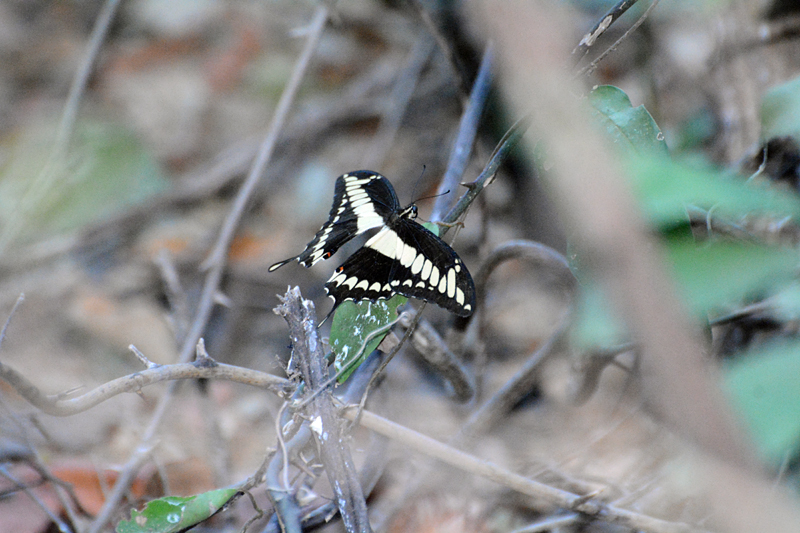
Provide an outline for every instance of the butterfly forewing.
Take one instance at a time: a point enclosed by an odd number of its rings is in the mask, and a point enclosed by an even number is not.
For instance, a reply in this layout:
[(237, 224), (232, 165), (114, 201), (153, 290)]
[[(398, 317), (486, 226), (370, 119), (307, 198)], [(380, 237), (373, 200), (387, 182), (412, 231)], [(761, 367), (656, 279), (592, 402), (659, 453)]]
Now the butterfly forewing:
[(336, 181), (333, 204), (327, 221), (308, 244), (303, 252), (297, 256), (272, 265), (268, 271), (272, 271), (295, 259), (308, 268), (320, 260), (329, 258), (343, 245), (356, 236), (370, 229), (384, 225), (392, 214), (400, 209), (399, 202), (391, 185), (385, 177), (369, 171), (357, 171), (340, 176)]
[(396, 293), (432, 302), (460, 316), (467, 316), (473, 313), (475, 301), (475, 291), (472, 279), (459, 257), (448, 245), (427, 229), (415, 222), (406, 218), (398, 218), (389, 226), (384, 227), (359, 250), (337, 269), (326, 284), (326, 290), (335, 301), (335, 306), (345, 300), (376, 299), (390, 298)]

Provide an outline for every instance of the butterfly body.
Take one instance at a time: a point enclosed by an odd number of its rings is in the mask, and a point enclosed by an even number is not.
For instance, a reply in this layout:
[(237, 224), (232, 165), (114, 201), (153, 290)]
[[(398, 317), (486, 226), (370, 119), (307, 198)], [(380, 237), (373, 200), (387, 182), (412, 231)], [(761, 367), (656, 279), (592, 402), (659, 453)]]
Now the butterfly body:
[(326, 291), (334, 300), (334, 308), (346, 300), (376, 300), (390, 298), (397, 293), (431, 302), (461, 316), (471, 316), (475, 303), (475, 290), (472, 278), (461, 260), (449, 246), (432, 232), (416, 222), (417, 208), (414, 203), (402, 209), (391, 183), (384, 177), (372, 171), (357, 171), (340, 176), (336, 181), (333, 206), (326, 222), (301, 254), (275, 264), (269, 270), (274, 270), (293, 260), (308, 267), (323, 259), (327, 259), (353, 237), (373, 228), (381, 228), (365, 244), (338, 267), (325, 285)]

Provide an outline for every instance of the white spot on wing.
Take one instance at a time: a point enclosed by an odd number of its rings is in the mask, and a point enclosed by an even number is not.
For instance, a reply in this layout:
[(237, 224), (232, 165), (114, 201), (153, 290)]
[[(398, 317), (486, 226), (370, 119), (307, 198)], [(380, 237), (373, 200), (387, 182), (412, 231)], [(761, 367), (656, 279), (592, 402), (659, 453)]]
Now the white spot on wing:
[(360, 289), (367, 290), (369, 283), (366, 279), (359, 281), (355, 286), (356, 289)]
[(425, 259), (423, 255), (419, 253), (411, 266), (411, 270), (412, 274), (418, 274), (422, 270)]
[(449, 298), (453, 298), (455, 294), (456, 284), (456, 274), (454, 269), (450, 269), (448, 272), (447, 280), (447, 294)]
[(411, 246), (405, 245), (404, 243), (402, 254), (400, 257), (400, 263), (407, 268), (411, 266), (417, 256), (415, 249)]
[(369, 288), (370, 291), (379, 292), (381, 291), (381, 284), (378, 282), (374, 282)]
[(387, 227), (384, 227), (376, 234), (372, 238), (368, 240), (365, 246), (370, 248), (388, 257), (393, 259), (395, 258), (397, 235)]
[(431, 271), (430, 280), (431, 285), (435, 287), (439, 282), (439, 270), (437, 267), (433, 266)]
[(439, 292), (443, 294), (446, 292), (447, 288), (447, 279), (446, 277), (442, 277), (438, 286), (438, 288)]
[(424, 279), (428, 279), (432, 270), (433, 266), (431, 261), (426, 259), (424, 263), (424, 265), (422, 269), (421, 276)]
[(465, 298), (463, 291), (459, 288), (456, 288), (456, 300), (458, 304), (463, 306)]

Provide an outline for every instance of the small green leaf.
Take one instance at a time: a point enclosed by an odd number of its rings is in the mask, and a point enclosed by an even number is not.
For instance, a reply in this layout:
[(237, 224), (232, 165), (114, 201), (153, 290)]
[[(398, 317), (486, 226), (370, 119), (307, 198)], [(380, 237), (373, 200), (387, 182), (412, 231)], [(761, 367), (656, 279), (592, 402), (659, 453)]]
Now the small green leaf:
[(762, 138), (766, 140), (778, 136), (789, 136), (800, 137), (800, 76), (789, 81), (776, 86), (767, 91), (762, 99), (761, 111), (762, 123)]
[(724, 372), (724, 387), (734, 405), (743, 416), (762, 454), (775, 465), (781, 464), (787, 456), (791, 458), (800, 453), (800, 342), (795, 341), (775, 345), (765, 349), (741, 355), (728, 365)]
[[(397, 308), (407, 302), (407, 298), (401, 295), (396, 295), (388, 300), (379, 300), (375, 302), (364, 300), (358, 302), (346, 301), (341, 304), (334, 314), (330, 337), (330, 346), (335, 355), (334, 366), (337, 373), (342, 369), (347, 368), (339, 377), (338, 382), (343, 383), (351, 375), (366, 358), (380, 343), (390, 330), (389, 326), (397, 317)], [(370, 339), (364, 348), (365, 340), (376, 331), (381, 331)]]
[(142, 511), (131, 510), (131, 520), (120, 521), (116, 529), (116, 533), (174, 533), (195, 525), (209, 518), (225, 505), (238, 491), (234, 489), (220, 489), (188, 497), (179, 497), (169, 496), (150, 501)]
[(595, 110), (594, 114), (616, 145), (620, 146), (624, 152), (631, 152), (643, 154), (652, 153), (666, 155), (668, 151), (663, 134), (653, 118), (643, 105), (634, 108), (626, 94), (617, 87), (607, 85), (596, 87), (589, 95), (589, 103)]

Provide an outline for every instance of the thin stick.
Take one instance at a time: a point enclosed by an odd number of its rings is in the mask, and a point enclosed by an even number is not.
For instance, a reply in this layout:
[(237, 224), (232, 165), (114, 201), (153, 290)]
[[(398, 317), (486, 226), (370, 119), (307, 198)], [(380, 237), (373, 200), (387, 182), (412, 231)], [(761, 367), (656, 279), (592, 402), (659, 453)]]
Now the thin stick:
[[(364, 427), (390, 438), (415, 450), (465, 472), (493, 481), (518, 492), (531, 496), (537, 501), (541, 510), (556, 505), (568, 510), (579, 512), (595, 519), (653, 533), (682, 533), (703, 531), (686, 524), (666, 521), (606, 504), (589, 496), (578, 495), (522, 476), (490, 462), (483, 460), (379, 416), (363, 409), (360, 414), (360, 424)], [(359, 412), (354, 405), (343, 410), (343, 417), (354, 422)]]
[(46, 414), (53, 416), (70, 416), (87, 410), (119, 394), (138, 391), (146, 386), (165, 381), (192, 379), (214, 379), (234, 382), (270, 390), (282, 396), (286, 394), (292, 385), (288, 380), (260, 371), (215, 362), (211, 364), (183, 363), (159, 366), (115, 379), (99, 386), (77, 397), (66, 399), (63, 394), (46, 395), (21, 374), (8, 366), (0, 363), (0, 378), (10, 384), (23, 398)]
[(580, 70), (576, 75), (576, 77), (586, 74), (592, 73), (600, 62), (612, 52), (626, 39), (643, 23), (660, 0), (653, 0), (651, 4), (642, 15), (619, 39), (588, 65)]
[(25, 299), (24, 293), (21, 293), (17, 299), (11, 310), (5, 323), (0, 331), (0, 346), (1, 346), (5, 338), (7, 330), (10, 324), (12, 318), (15, 314), (19, 307)]
[(440, 183), (431, 217), (432, 223), (441, 220), (451, 203), (452, 196), (443, 193), (447, 191), (455, 192), (463, 177), (474, 144), (479, 122), (484, 110), (491, 86), (494, 61), (494, 46), (490, 41), (484, 52), (480, 67), (468, 101), (461, 118), (457, 137), (452, 149), (448, 162), (446, 171)]
[(87, 50), (70, 87), (61, 119), (59, 123), (53, 149), (53, 157), (60, 157), (64, 151), (68, 148), (72, 133), (73, 133), (81, 98), (85, 90), (96, 59), (120, 2), (120, 0), (107, 0), (96, 20)]
[(327, 5), (323, 2), (317, 7), (309, 27), (309, 34), (305, 45), (279, 101), (267, 136), (262, 144), (252, 168), (235, 199), (231, 210), (223, 225), (217, 241), (209, 256), (203, 264), (203, 268), (220, 268), (224, 266), (227, 260), (228, 249), (247, 205), (274, 151), (279, 135), (288, 115), (301, 82), (305, 74), (326, 24), (329, 12)]
[(577, 47), (573, 50), (572, 55), (579, 56), (578, 60), (582, 59), (588, 52), (590, 47), (594, 45), (596, 41), (612, 24), (637, 2), (637, 0), (620, 0), (617, 4), (610, 9), (595, 25), (591, 30), (584, 35)]

